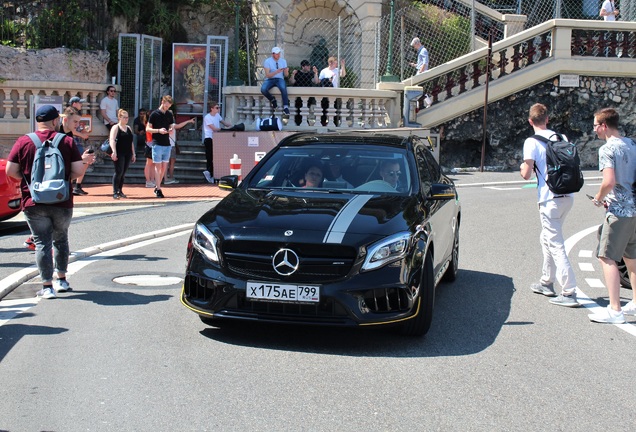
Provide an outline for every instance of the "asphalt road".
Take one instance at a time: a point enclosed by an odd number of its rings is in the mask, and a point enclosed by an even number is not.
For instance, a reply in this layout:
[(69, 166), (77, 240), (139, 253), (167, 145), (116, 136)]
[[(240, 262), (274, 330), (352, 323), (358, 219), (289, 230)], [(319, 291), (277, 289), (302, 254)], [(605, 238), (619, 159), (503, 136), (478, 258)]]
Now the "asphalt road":
[[(132, 245), (73, 263), (69, 279), (75, 290), (54, 300), (33, 302), (32, 294), (40, 284), (27, 282), (14, 291), (12, 308), (25, 310), (0, 326), (0, 430), (114, 431), (235, 430), (266, 431), (405, 430), (544, 431), (634, 430), (630, 415), (636, 399), (632, 383), (636, 370), (635, 319), (622, 326), (589, 323), (586, 308), (568, 309), (549, 304), (547, 298), (532, 293), (527, 287), (539, 277), (541, 263), (536, 191), (512, 184), (459, 189), (463, 207), (460, 272), (457, 282), (439, 286), (431, 332), (424, 338), (407, 338), (386, 330), (361, 330), (243, 324), (209, 328), (179, 303), (180, 281), (184, 271), (187, 232)], [(89, 216), (73, 225), (74, 250), (149, 231), (193, 222), (210, 203), (135, 210), (106, 217)], [(589, 307), (608, 304), (599, 265), (589, 254), (596, 244), (594, 229), (603, 214), (580, 195), (566, 225), (567, 242), (583, 298), (589, 298)], [(117, 282), (117, 276), (151, 275), (153, 283), (137, 286)], [(27, 260), (2, 253), (2, 265)], [(624, 301), (632, 297), (630, 290), (621, 290)], [(595, 190), (594, 182), (587, 182), (588, 191)]]

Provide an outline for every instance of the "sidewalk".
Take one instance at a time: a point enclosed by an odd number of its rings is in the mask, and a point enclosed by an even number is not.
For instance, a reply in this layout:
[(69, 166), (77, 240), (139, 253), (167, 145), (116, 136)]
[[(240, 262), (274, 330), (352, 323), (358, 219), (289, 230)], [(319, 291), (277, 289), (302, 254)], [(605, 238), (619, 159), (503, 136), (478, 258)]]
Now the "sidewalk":
[[(222, 190), (216, 185), (203, 183), (201, 184), (182, 184), (162, 185), (162, 191), (165, 197), (161, 199), (155, 197), (153, 188), (146, 188), (144, 184), (138, 184), (124, 185), (123, 192), (129, 197), (125, 199), (113, 199), (112, 184), (83, 184), (82, 188), (90, 195), (74, 196), (74, 204), (79, 207), (86, 206), (115, 205), (148, 205), (175, 202), (184, 202), (214, 200), (222, 199), (229, 194), (230, 190)], [(517, 171), (487, 171), (481, 172), (471, 169), (448, 174), (458, 187), (482, 187), (490, 185), (513, 185), (536, 184), (536, 180), (523, 180)], [(603, 178), (597, 170), (585, 170), (584, 175), (586, 182)]]
[(162, 185), (162, 191), (165, 197), (164, 199), (158, 198), (154, 195), (154, 188), (146, 188), (144, 184), (138, 184), (124, 185), (123, 191), (128, 198), (113, 199), (113, 189), (111, 184), (82, 184), (82, 187), (89, 195), (78, 195), (74, 196), (74, 205), (80, 207), (86, 206), (113, 205), (146, 205), (176, 202), (184, 202), (201, 201), (221, 199), (231, 192), (223, 190), (216, 185), (207, 184), (180, 184)]

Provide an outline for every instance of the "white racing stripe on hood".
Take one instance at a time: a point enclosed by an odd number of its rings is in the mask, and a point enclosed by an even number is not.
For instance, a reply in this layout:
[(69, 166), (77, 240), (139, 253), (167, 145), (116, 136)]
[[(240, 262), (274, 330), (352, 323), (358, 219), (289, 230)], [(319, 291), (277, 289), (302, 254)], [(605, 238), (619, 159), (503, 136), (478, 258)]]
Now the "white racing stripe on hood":
[(344, 205), (337, 215), (336, 215), (328, 229), (323, 240), (323, 243), (341, 243), (346, 232), (355, 217), (365, 205), (374, 195), (356, 195)]

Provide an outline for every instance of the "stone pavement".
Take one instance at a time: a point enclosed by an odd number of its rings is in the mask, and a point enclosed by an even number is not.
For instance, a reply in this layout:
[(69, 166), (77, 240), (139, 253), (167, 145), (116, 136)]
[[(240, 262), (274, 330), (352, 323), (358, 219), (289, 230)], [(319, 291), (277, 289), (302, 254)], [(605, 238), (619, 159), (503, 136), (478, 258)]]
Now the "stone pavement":
[(82, 188), (89, 194), (81, 196), (74, 196), (74, 205), (78, 207), (108, 205), (152, 205), (166, 203), (217, 200), (222, 198), (229, 194), (229, 191), (222, 190), (216, 185), (207, 183), (203, 184), (182, 184), (162, 185), (162, 191), (165, 197), (163, 199), (155, 197), (153, 188), (146, 188), (144, 184), (138, 184), (124, 185), (123, 192), (128, 198), (113, 199), (113, 189), (111, 184), (83, 184)]

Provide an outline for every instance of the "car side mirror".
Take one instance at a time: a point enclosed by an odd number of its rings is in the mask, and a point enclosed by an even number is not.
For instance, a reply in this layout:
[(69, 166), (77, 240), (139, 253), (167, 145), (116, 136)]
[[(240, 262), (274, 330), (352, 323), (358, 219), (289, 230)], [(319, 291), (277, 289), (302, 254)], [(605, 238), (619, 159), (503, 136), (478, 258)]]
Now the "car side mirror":
[(448, 200), (456, 198), (456, 190), (453, 185), (440, 183), (436, 183), (431, 185), (430, 193), (427, 199), (434, 200)]
[(219, 179), (219, 188), (226, 189), (234, 189), (238, 187), (239, 181), (239, 177), (236, 175), (231, 175), (227, 176), (224, 176)]

